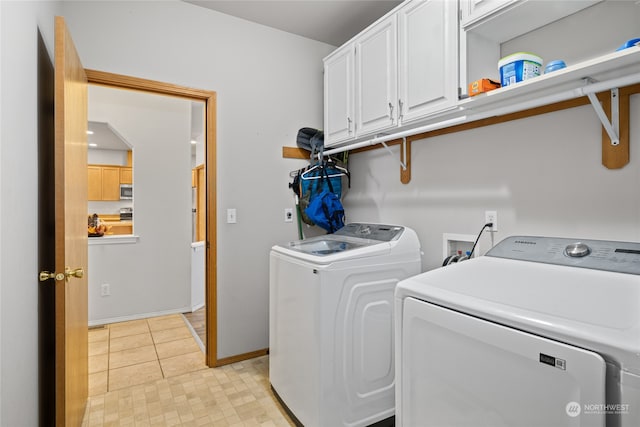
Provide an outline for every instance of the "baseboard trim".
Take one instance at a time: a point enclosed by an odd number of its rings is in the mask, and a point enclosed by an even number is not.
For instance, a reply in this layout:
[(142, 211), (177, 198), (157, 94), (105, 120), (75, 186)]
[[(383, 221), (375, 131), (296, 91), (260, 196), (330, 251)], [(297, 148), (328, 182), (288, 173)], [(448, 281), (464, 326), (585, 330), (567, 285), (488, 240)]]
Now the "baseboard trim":
[(88, 322), (88, 326), (90, 327), (114, 323), (143, 319), (151, 317), (157, 317), (167, 315), (176, 314), (180, 314), (191, 311), (191, 307), (187, 306), (182, 308), (162, 311), (151, 312), (140, 314), (116, 317), (103, 319), (91, 320)]
[(191, 312), (194, 312), (205, 306), (204, 302), (194, 305), (191, 306)]
[(216, 360), (216, 367), (234, 363), (254, 358), (267, 355), (269, 351), (268, 347), (264, 349), (258, 350), (251, 352), (223, 358)]

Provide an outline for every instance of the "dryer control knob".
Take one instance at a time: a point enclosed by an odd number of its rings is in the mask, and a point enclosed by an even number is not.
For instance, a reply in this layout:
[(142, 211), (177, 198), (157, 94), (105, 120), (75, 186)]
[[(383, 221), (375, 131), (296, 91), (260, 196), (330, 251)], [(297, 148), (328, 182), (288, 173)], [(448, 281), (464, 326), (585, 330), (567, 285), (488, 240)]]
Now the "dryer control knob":
[(571, 257), (583, 257), (591, 253), (590, 247), (583, 243), (579, 242), (572, 244), (568, 245), (565, 249), (565, 254)]

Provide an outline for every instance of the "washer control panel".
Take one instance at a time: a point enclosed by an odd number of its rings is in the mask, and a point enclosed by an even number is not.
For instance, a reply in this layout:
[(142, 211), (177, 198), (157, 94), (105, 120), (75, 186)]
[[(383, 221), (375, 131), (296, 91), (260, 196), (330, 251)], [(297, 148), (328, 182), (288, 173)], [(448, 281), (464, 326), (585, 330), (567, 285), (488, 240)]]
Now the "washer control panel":
[(391, 225), (356, 223), (350, 223), (334, 233), (336, 235), (340, 235), (387, 242), (397, 240), (401, 235), (404, 230), (404, 227)]
[(575, 257), (577, 258), (586, 256), (591, 253), (591, 248), (586, 244), (582, 242), (576, 242), (578, 243), (573, 243), (569, 245), (565, 248), (565, 254), (571, 257)]
[(577, 239), (527, 236), (512, 236), (501, 241), (485, 255), (495, 257), (577, 267), (640, 275), (640, 243)]

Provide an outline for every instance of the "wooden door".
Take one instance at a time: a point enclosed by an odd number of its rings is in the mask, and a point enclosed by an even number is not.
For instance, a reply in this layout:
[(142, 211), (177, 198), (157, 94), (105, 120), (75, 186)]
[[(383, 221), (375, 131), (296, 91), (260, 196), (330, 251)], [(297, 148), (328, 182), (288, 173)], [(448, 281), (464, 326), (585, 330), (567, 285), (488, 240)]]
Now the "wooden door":
[(65, 272), (65, 278), (55, 281), (55, 350), (56, 426), (81, 426), (88, 393), (88, 306), (87, 277), (79, 272), (75, 275), (70, 273), (79, 268), (86, 269), (88, 257), (87, 234), (87, 78), (63, 18), (55, 17), (55, 146), (54, 150), (55, 186), (55, 273)]

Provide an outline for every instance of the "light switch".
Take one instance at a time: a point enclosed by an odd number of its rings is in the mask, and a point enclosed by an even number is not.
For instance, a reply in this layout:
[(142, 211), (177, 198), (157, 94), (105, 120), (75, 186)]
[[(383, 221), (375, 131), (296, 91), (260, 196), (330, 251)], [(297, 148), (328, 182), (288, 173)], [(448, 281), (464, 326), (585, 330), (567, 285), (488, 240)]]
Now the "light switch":
[(232, 224), (236, 223), (237, 221), (237, 216), (235, 207), (230, 209), (227, 209), (227, 223)]

